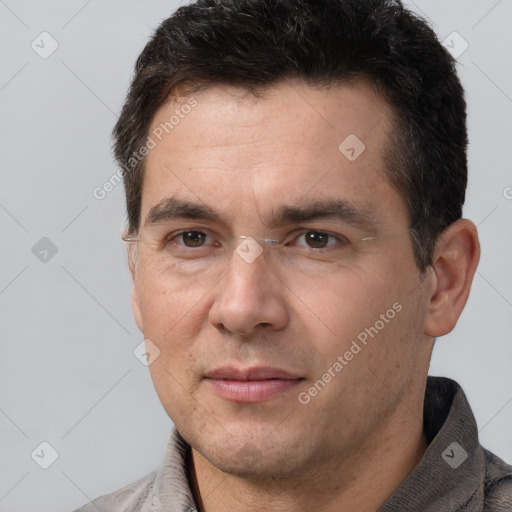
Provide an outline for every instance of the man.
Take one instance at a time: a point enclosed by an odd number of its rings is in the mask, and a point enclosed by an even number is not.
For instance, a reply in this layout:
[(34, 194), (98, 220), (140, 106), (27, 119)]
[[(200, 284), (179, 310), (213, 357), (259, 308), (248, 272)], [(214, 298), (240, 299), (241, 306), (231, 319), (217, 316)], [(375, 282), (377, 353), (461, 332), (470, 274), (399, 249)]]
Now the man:
[(453, 61), (427, 25), (394, 0), (198, 0), (164, 21), (139, 57), (129, 95), (114, 131), (116, 156), (124, 172), (128, 214), (127, 240), (136, 322), (145, 336), (150, 373), (160, 400), (175, 425), (160, 470), (79, 510), (115, 511), (385, 511), (512, 511), (512, 468), (479, 445), (475, 420), (461, 388), (450, 379), (426, 378), (434, 340), (452, 330), (466, 302), (479, 257), (478, 235), (473, 222), (461, 218), (467, 180), (465, 102)]

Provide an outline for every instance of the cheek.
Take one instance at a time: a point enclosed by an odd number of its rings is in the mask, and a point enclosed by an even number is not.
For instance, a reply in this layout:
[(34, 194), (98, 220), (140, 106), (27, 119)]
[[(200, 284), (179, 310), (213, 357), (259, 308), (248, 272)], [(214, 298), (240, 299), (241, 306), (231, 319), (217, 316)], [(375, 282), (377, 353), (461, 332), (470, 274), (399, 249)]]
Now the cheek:
[(183, 373), (180, 372), (180, 365), (173, 367), (165, 360), (165, 356), (161, 355), (158, 359), (153, 362), (149, 367), (151, 377), (155, 390), (162, 405), (167, 414), (176, 425), (179, 426), (179, 421), (183, 418), (189, 418), (192, 414), (197, 404), (195, 400), (191, 400), (195, 390), (195, 384), (190, 382)]
[(383, 288), (378, 300), (374, 301), (363, 310), (352, 306), (349, 301), (345, 303), (346, 309), (336, 317), (338, 337), (331, 337), (331, 343), (317, 346), (317, 351), (322, 353), (326, 366), (317, 370), (308, 386), (316, 386), (319, 379), (329, 383), (318, 393), (311, 387), (307, 388), (318, 396), (311, 401), (318, 410), (335, 410), (339, 416), (339, 423), (331, 428), (336, 435), (339, 429), (353, 432), (356, 437), (358, 432), (368, 428), (368, 417), (374, 422), (385, 416), (396, 404), (397, 396), (401, 396), (405, 393), (415, 369), (421, 350), (422, 337), (418, 327), (418, 316), (422, 314), (416, 297), (409, 296), (406, 302), (399, 290), (387, 290)]
[(314, 302), (321, 307), (323, 323), (331, 330), (331, 343), (318, 348), (332, 364), (340, 355), (347, 363), (347, 373), (355, 372), (347, 382), (356, 382), (373, 377), (367, 375), (369, 367), (391, 372), (395, 371), (402, 361), (413, 359), (421, 333), (418, 326), (423, 325), (421, 317), (424, 313), (422, 291), (417, 270), (404, 264), (400, 265), (390, 258), (386, 261), (382, 260), (364, 272), (360, 271), (349, 273), (337, 279), (334, 277), (324, 286), (322, 294), (315, 296)]
[(173, 276), (168, 270), (159, 268), (154, 265), (147, 265), (141, 264), (136, 280), (136, 285), (138, 294), (141, 313), (145, 321), (145, 327), (151, 331), (166, 324), (170, 327), (197, 308), (205, 297), (208, 289), (195, 279), (185, 280)]
[(303, 299), (321, 312), (322, 319), (331, 330), (333, 335), (339, 337), (341, 344), (357, 336), (361, 331), (370, 326), (378, 319), (380, 314), (391, 308), (394, 301), (399, 294), (394, 288), (388, 277), (384, 276), (385, 272), (372, 272), (356, 268), (339, 275), (333, 275), (320, 286), (314, 295), (307, 296)]
[(181, 385), (186, 388), (190, 387), (190, 374), (187, 369), (194, 368), (196, 346), (201, 328), (204, 322), (204, 313), (205, 301), (200, 300), (205, 297), (193, 286), (176, 286), (168, 276), (148, 269), (141, 272), (136, 281), (140, 313), (143, 320), (144, 330), (144, 337), (151, 340), (158, 348), (160, 352), (158, 358), (150, 367), (150, 372), (158, 390), (167, 386), (173, 387)]

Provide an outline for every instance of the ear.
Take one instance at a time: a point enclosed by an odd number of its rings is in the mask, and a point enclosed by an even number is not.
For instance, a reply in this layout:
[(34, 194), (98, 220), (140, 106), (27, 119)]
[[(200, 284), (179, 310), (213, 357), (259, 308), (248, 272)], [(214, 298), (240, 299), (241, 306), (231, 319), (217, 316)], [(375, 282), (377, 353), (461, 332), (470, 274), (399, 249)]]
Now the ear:
[(132, 243), (128, 243), (127, 250), (128, 264), (132, 280), (132, 291), (131, 302), (135, 320), (138, 326), (139, 330), (143, 333), (144, 331), (139, 299), (138, 294), (137, 288), (136, 271), (137, 249), (136, 244)]
[(132, 287), (132, 296), (131, 298), (132, 308), (134, 315), (135, 320), (140, 331), (144, 333), (143, 321), (142, 318), (139, 301), (136, 284), (133, 280)]
[(454, 327), (467, 301), (473, 279), (480, 257), (480, 246), (476, 227), (470, 220), (462, 219), (453, 223), (440, 235), (435, 248), (432, 267), (435, 274), (436, 285), (428, 306), (424, 327), (424, 333), (435, 338), (449, 333)]

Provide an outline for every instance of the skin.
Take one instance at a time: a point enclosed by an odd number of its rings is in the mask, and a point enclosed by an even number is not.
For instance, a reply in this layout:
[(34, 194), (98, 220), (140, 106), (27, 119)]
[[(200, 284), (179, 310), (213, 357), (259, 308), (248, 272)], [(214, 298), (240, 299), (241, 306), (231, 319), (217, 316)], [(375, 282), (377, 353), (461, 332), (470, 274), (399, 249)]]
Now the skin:
[[(408, 232), (409, 215), (403, 198), (391, 187), (381, 169), (392, 115), (387, 103), (365, 82), (320, 89), (291, 80), (267, 89), (259, 100), (245, 91), (230, 87), (212, 87), (193, 95), (198, 104), (148, 155), (143, 187), (141, 215), (143, 226), (151, 208), (170, 196), (210, 206), (224, 221), (187, 220), (172, 224), (142, 227), (141, 232), (160, 238), (179, 228), (208, 229), (223, 240), (239, 235), (283, 237), (302, 227), (295, 224), (272, 226), (265, 223), (267, 213), (284, 205), (302, 205), (320, 200), (342, 199), (370, 211), (377, 221), (376, 234), (395, 233), (368, 244), (350, 246), (346, 259), (297, 270), (284, 267), (267, 252), (248, 265), (236, 252), (228, 254), (223, 272), (185, 274), (156, 256), (157, 246), (142, 242), (130, 257), (133, 280), (132, 306), (139, 328), (161, 351), (149, 369), (163, 407), (191, 448), (192, 483), (200, 511), (376, 511), (421, 460), (427, 445), (422, 432), (423, 399), (433, 340), (453, 329), (467, 298), (479, 255), (477, 232), (471, 221), (461, 220), (450, 226), (438, 240), (433, 266), (422, 274), (416, 266)], [(205, 374), (221, 365), (242, 368), (265, 366), (282, 368), (301, 380), (266, 400), (255, 402), (232, 401), (220, 395)], [(395, 303), (402, 308), (306, 405), (299, 402), (298, 394), (309, 390), (366, 327), (373, 326)], [(348, 235), (353, 240), (369, 235), (368, 230), (321, 218), (302, 224), (305, 229)], [(365, 143), (366, 150), (352, 163), (337, 148), (350, 133)], [(159, 109), (150, 131), (168, 119), (185, 99), (176, 99)]]

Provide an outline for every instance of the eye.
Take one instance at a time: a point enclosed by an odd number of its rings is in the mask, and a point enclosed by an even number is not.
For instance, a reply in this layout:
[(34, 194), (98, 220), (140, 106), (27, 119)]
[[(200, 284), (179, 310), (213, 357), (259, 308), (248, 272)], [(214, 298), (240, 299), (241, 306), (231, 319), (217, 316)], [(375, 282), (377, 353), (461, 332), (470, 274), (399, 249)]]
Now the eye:
[(166, 245), (168, 246), (172, 244), (179, 247), (186, 247), (191, 248), (200, 247), (204, 246), (208, 238), (208, 236), (205, 232), (197, 230), (187, 230), (172, 235), (168, 237), (166, 241)]
[(188, 232), (181, 233), (180, 237), (186, 246), (191, 247), (195, 247), (203, 245), (206, 239), (206, 234), (202, 232), (198, 231), (186, 231)]
[(322, 249), (336, 244), (337, 242), (343, 244), (348, 242), (344, 237), (338, 237), (328, 233), (314, 230), (310, 230), (299, 235), (296, 239), (295, 243), (299, 245), (303, 245), (302, 243), (298, 243), (298, 241), (304, 241), (308, 248), (315, 249)]

